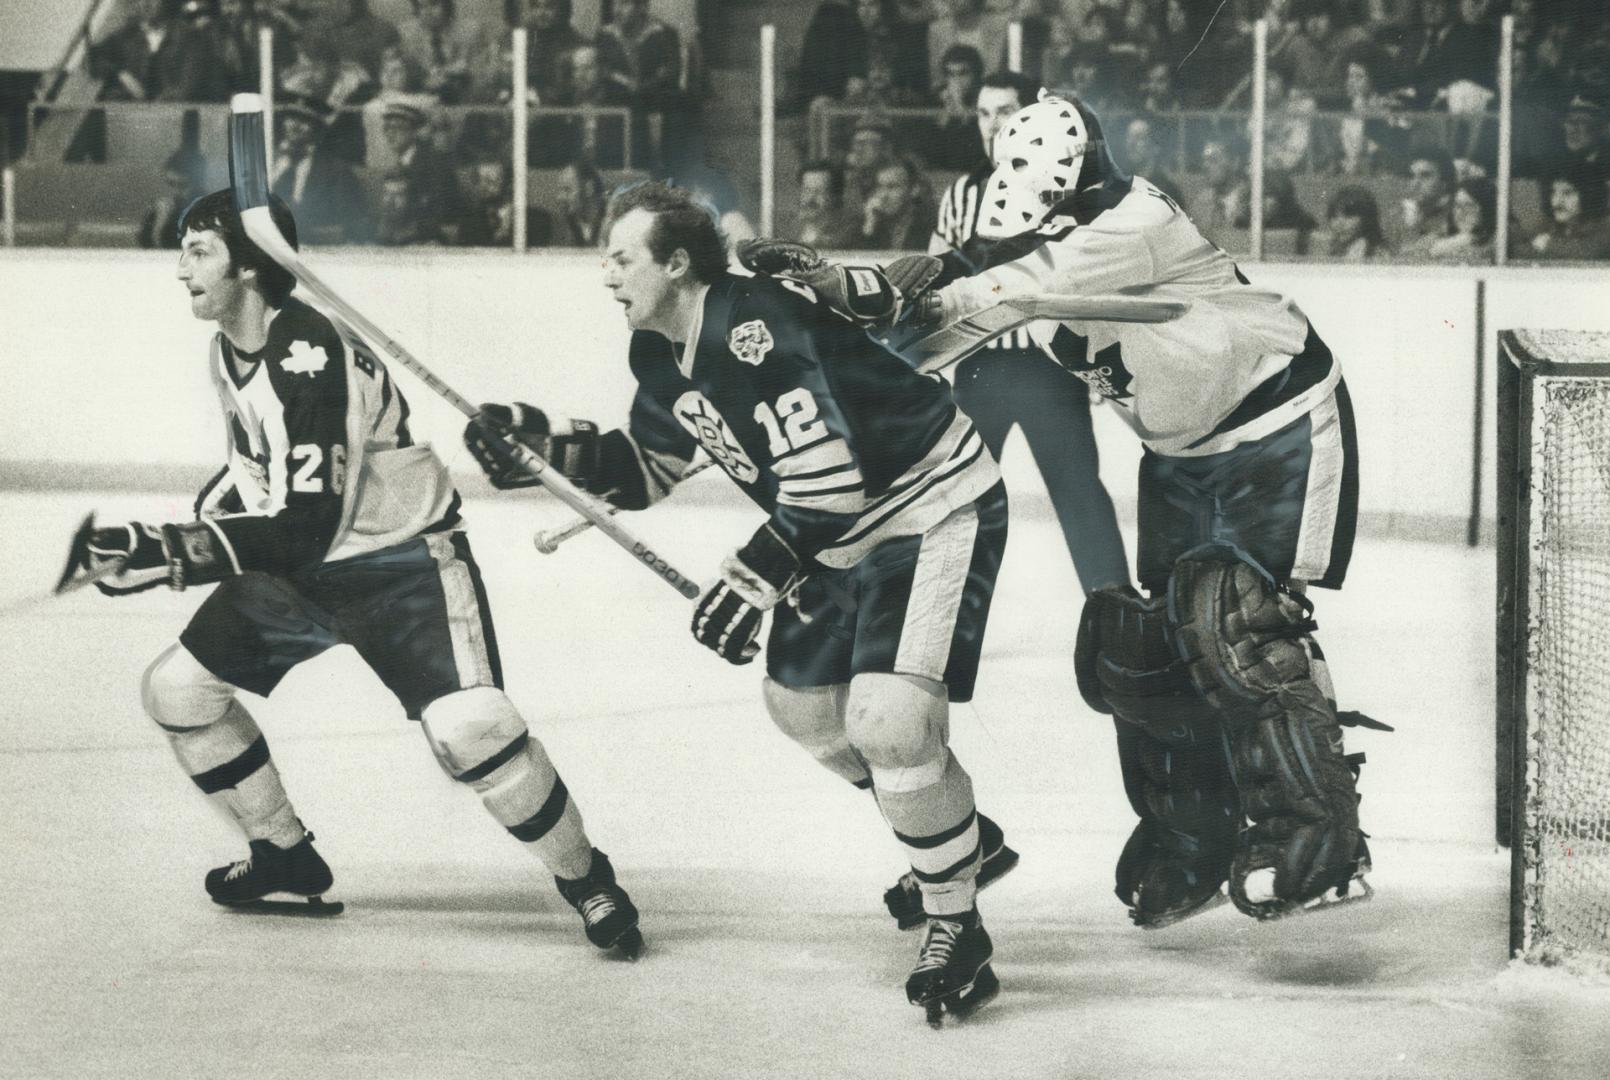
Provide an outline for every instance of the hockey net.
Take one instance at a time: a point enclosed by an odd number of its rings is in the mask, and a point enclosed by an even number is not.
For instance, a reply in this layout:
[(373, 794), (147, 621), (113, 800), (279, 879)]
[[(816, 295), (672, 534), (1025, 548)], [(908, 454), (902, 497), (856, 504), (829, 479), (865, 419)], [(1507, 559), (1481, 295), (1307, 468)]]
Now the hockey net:
[(1501, 733), (1509, 726), (1509, 839), (1512, 850), (1511, 952), (1543, 963), (1583, 959), (1596, 966), (1610, 962), (1610, 334), (1555, 331), (1504, 331), (1500, 393), (1499, 684)]

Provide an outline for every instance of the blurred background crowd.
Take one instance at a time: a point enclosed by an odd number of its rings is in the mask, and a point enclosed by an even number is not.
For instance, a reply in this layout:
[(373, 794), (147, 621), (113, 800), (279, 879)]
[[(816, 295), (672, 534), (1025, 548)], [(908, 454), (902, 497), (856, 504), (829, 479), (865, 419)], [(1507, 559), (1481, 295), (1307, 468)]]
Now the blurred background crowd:
[[(1016, 59), (1024, 74), (1083, 97), (1099, 112), (1118, 161), (1177, 197), (1209, 236), (1233, 252), (1246, 250), (1253, 217), (1250, 180), (1253, 24), (1267, 21), (1262, 236), (1265, 257), (1492, 262), (1497, 225), (1499, 18), (1514, 15), (1509, 259), (1610, 259), (1610, 5), (1601, 0), (822, 0), (814, 6), (771, 0), (103, 0), (83, 47), (57, 72), (42, 72), (7, 103), (8, 147), (21, 175), (37, 174), (16, 196), (20, 243), (125, 242), (174, 247), (173, 220), (189, 198), (219, 178), (223, 102), (262, 83), (259, 29), (271, 27), (276, 139), (271, 178), (314, 242), (509, 246), (513, 237), (512, 27), (526, 28), (526, 236), (532, 247), (596, 244), (606, 192), (634, 176), (666, 176), (701, 190), (739, 236), (758, 220), (758, 26), (778, 26), (778, 230), (828, 248), (892, 250), (926, 245), (943, 186), (984, 159), (974, 108), (981, 79)], [(117, 207), (118, 222), (38, 212), (53, 193), (103, 190), (84, 205)], [(117, 193), (140, 192), (139, 212), (123, 211)]]

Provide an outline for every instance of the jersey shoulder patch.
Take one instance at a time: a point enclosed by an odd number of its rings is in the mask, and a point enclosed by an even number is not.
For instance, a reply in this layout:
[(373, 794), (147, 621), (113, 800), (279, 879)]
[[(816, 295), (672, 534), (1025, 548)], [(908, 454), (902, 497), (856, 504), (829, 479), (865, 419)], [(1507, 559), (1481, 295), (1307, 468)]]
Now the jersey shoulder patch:
[(739, 361), (758, 366), (775, 346), (774, 339), (764, 319), (754, 319), (737, 325), (730, 331), (728, 338), (729, 349)]

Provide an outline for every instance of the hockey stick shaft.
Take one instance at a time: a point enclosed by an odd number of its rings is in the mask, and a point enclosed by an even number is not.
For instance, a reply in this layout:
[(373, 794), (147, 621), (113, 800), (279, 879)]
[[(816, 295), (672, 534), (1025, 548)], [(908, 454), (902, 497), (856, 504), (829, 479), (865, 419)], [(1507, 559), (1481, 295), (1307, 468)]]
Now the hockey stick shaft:
[[(578, 516), (567, 524), (538, 532), (533, 536), (533, 542), (538, 551), (544, 554), (551, 554), (557, 551), (559, 545), (594, 526), (593, 519), (583, 516)], [(678, 483), (686, 480), (709, 468), (714, 462), (710, 459), (706, 459), (695, 464), (683, 474)], [(606, 512), (613, 517), (620, 509), (610, 505)]]
[[(247, 236), (298, 281), (320, 304), (338, 315), (363, 337), (390, 356), (465, 416), (479, 423), (480, 410), (431, 371), (409, 351), (349, 303), (311, 271), (281, 235), (271, 216), (264, 145), (262, 103), (258, 94), (238, 94), (231, 100), (230, 173), (236, 202)], [(606, 506), (574, 486), (516, 438), (503, 437), (511, 457), (546, 488), (685, 597), (696, 600), (700, 594), (699, 587), (610, 516)], [(501, 432), (489, 427), (487, 433), (501, 437)]]
[(900, 349), (902, 355), (922, 373), (941, 371), (980, 350), (991, 341), (1032, 322), (1041, 320), (1140, 323), (1159, 323), (1171, 321), (1187, 313), (1191, 305), (1186, 301), (1119, 294), (1090, 296), (1034, 294), (1007, 299), (964, 318)]

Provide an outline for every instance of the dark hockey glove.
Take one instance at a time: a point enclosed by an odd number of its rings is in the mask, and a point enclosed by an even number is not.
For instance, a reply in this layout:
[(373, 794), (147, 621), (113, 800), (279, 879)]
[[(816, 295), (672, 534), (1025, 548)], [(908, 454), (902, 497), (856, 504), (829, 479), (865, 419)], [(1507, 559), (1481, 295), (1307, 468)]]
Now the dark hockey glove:
[(758, 274), (787, 278), (811, 288), (825, 303), (856, 324), (876, 330), (887, 328), (899, 321), (943, 269), (940, 260), (924, 255), (901, 256), (885, 267), (837, 264), (824, 261), (812, 247), (790, 241), (761, 238), (742, 242), (736, 251), (741, 264)]
[(598, 427), (590, 421), (572, 420), (552, 425), (545, 413), (536, 407), (518, 402), (511, 405), (483, 404), (479, 415), (467, 425), (464, 434), (465, 444), (496, 488), (505, 490), (528, 487), (540, 483), (518, 461), (505, 442), (506, 437), (516, 438), (573, 482), (587, 489), (598, 469)]
[(692, 620), (692, 632), (696, 639), (732, 664), (748, 664), (760, 650), (756, 642), (763, 616), (798, 584), (801, 562), (796, 554), (769, 525), (763, 525), (744, 546), (722, 561), (720, 579), (698, 600)]
[(91, 526), (80, 533), (81, 541), (75, 541), (78, 568), (90, 574), (98, 573), (114, 562), (121, 563), (121, 569), (95, 582), (97, 589), (105, 595), (118, 596), (140, 592), (168, 582), (169, 576), (161, 532), (158, 527), (136, 522), (106, 528)]

